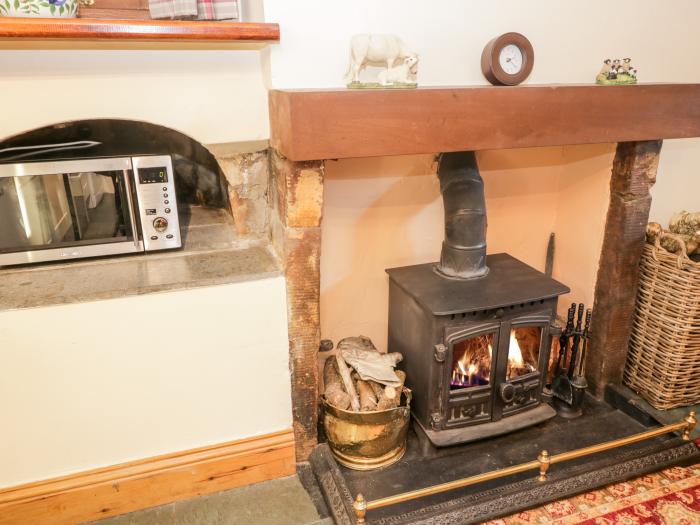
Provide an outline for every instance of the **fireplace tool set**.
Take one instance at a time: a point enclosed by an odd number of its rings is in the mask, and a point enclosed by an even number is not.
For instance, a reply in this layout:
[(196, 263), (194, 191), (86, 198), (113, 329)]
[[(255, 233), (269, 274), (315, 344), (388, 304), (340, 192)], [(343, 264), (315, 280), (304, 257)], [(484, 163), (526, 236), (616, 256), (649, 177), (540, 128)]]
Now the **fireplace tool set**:
[(562, 417), (574, 418), (583, 414), (583, 402), (588, 384), (585, 378), (585, 362), (590, 334), (591, 309), (585, 310), (585, 323), (584, 319), (584, 303), (577, 305), (573, 302), (567, 313), (567, 322), (559, 337), (559, 345), (560, 349), (555, 372), (551, 387), (554, 407)]

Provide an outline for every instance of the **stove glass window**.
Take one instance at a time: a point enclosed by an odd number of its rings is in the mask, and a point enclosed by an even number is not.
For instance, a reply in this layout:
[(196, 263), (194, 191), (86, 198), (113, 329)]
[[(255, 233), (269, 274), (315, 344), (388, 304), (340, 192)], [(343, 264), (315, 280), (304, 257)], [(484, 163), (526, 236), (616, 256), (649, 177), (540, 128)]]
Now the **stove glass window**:
[(459, 341), (453, 344), (452, 371), (450, 383), (451, 390), (487, 385), (490, 381), (493, 346), (495, 333), (486, 333)]
[(506, 379), (511, 380), (537, 371), (542, 333), (542, 328), (535, 326), (512, 327), (510, 334)]

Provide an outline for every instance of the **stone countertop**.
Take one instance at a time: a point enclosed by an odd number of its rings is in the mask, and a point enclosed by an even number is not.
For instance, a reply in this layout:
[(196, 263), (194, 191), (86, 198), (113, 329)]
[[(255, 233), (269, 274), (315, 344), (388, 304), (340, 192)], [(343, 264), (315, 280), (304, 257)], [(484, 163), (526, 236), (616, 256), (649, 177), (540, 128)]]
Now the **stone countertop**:
[(5, 310), (85, 302), (222, 284), (273, 277), (281, 274), (280, 265), (267, 240), (241, 240), (237, 238), (231, 217), (225, 211), (193, 208), (183, 212), (180, 217), (183, 233), (183, 248), (179, 250), (144, 254), (80, 260), (62, 263), (0, 268), (0, 311)]

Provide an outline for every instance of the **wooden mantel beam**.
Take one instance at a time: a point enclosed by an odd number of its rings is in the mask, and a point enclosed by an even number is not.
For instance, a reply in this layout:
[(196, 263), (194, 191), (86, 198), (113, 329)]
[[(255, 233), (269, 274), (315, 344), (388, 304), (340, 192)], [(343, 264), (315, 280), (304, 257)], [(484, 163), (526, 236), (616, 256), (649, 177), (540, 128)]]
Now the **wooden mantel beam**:
[(290, 160), (297, 161), (474, 150), (503, 149), (592, 143), (607, 143), (695, 137), (700, 136), (700, 84), (641, 84), (630, 86), (562, 85), (501, 87), (481, 86), (469, 87), (367, 90), (338, 89), (324, 90), (271, 90), (270, 95), (271, 146)]

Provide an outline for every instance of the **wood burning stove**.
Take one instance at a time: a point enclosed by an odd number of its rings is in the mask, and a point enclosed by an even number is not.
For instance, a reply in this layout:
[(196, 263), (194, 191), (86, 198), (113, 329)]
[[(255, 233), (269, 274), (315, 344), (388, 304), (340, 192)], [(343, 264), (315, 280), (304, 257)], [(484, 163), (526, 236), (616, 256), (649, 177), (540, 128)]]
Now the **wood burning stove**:
[(389, 269), (389, 352), (402, 352), (409, 385), (413, 391), (412, 409), (417, 432), (424, 434), (435, 446), (445, 446), (502, 434), (542, 422), (554, 416), (556, 411), (541, 400), (550, 361), (551, 330), (555, 315), (558, 296), (569, 292), (568, 288), (507, 254), (486, 255), (485, 232), (486, 226), (483, 187), (473, 152), (443, 154), (438, 172), (445, 204), (446, 234), (440, 263)]

